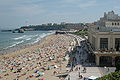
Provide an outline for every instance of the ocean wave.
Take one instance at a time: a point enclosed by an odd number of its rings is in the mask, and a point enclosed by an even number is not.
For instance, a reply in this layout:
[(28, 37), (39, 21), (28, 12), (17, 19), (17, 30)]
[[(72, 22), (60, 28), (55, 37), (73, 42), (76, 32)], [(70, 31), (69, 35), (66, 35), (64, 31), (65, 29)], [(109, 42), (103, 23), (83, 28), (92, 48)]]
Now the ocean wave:
[(32, 39), (33, 38), (28, 38), (26, 39), (27, 41)]
[(28, 41), (29, 40), (30, 40), (35, 36), (33, 35), (29, 35), (24, 38), (24, 39)]
[(33, 39), (39, 36), (38, 34), (34, 35), (29, 35), (24, 38), (26, 41)]
[(39, 42), (41, 39), (48, 35), (53, 34), (52, 32), (50, 33), (42, 33), (40, 36), (39, 34), (35, 41), (30, 44), (33, 44)]
[(20, 44), (24, 42), (24, 40), (18, 42), (16, 42), (10, 46), (9, 46), (5, 49), (13, 47)]
[(27, 35), (25, 35), (15, 38), (12, 39), (17, 40), (25, 38)]
[(16, 44), (19, 44), (24, 42), (24, 40), (23, 40), (19, 42), (16, 42)]
[(19, 39), (26, 40), (30, 40), (34, 37), (37, 37), (39, 35), (37, 34), (35, 35), (25, 35), (15, 38), (12, 39), (17, 40), (21, 40)]
[(39, 37), (37, 38), (36, 39), (34, 42), (31, 43), (33, 44), (38, 42), (42, 39)]
[[(14, 38), (10, 39), (12, 40), (10, 44), (8, 45), (10, 46), (6, 46), (8, 47), (3, 49), (5, 49), (12, 48), (16, 46), (23, 45), (23, 43), (26, 44), (33, 44), (38, 42), (43, 38), (46, 36), (54, 33), (55, 32), (51, 31), (49, 32), (45, 33), (47, 32), (40, 33), (34, 34), (36, 33), (32, 34), (27, 34)], [(13, 39), (14, 39), (14, 40), (13, 41)], [(8, 40), (8, 42), (9, 42), (9, 41)], [(12, 43), (12, 44), (11, 45), (11, 43)]]
[(33, 44), (39, 42), (41, 39), (42, 38), (46, 36), (46, 34), (44, 33), (40, 34), (42, 35), (37, 35), (37, 37), (34, 42), (30, 43)]
[(35, 37), (40, 35), (37, 34), (33, 36), (35, 36)]

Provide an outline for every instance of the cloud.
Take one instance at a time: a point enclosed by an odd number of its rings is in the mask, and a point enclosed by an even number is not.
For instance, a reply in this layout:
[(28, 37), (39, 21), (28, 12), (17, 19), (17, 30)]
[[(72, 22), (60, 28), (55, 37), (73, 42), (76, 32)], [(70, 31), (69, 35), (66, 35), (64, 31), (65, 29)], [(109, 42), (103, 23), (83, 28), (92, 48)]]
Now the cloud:
[(23, 3), (31, 3), (45, 1), (43, 0), (0, 0), (0, 5), (2, 5), (2, 4), (4, 5), (7, 4), (5, 5), (12, 4), (18, 3), (16, 4)]
[(115, 6), (112, 8), (116, 9), (120, 9), (120, 6)]
[(62, 0), (66, 3), (76, 3), (81, 0)]
[[(87, 18), (91, 17), (95, 19), (95, 16), (100, 16), (103, 12), (108, 10), (115, 9), (116, 11), (120, 9), (119, 5), (120, 1), (120, 0), (115, 0), (117, 1), (111, 0), (0, 0), (0, 24), (3, 25), (7, 26), (11, 25), (13, 26), (20, 25), (24, 24), (24, 20), (28, 19), (30, 24), (41, 23), (53, 21), (57, 22), (57, 21), (61, 22), (62, 20), (65, 21), (77, 21), (84, 20), (88, 21), (91, 20)], [(95, 13), (96, 11), (97, 13), (97, 14)]]
[(84, 8), (91, 7), (97, 5), (97, 0), (63, 0), (62, 3), (63, 1), (63, 5), (61, 5), (65, 7), (68, 6), (75, 6), (80, 8)]
[(84, 3), (80, 3), (79, 7), (82, 8), (91, 7), (96, 5), (97, 4), (95, 0), (92, 0)]
[(16, 16), (14, 15), (19, 16), (32, 16), (40, 14), (45, 12), (45, 9), (43, 8), (44, 7), (38, 4), (35, 4), (39, 2), (39, 3), (44, 0), (1, 0), (0, 7), (0, 15), (3, 15)]
[(37, 5), (26, 5), (28, 6), (24, 5), (20, 5), (22, 6), (18, 6), (14, 8), (13, 7), (14, 13), (18, 14), (16, 15), (27, 16), (32, 16), (44, 13), (45, 11), (46, 13), (45, 8), (44, 10), (41, 6)]

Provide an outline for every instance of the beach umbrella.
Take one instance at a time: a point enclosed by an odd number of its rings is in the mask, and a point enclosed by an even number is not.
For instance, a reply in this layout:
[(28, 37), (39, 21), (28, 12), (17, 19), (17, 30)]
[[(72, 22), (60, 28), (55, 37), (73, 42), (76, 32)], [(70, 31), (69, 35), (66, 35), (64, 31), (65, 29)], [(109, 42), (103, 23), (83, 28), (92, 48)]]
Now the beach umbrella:
[(37, 74), (43, 76), (45, 74), (43, 73), (39, 73)]
[(40, 80), (46, 80), (43, 78), (39, 78), (41, 79), (37, 79)]
[(35, 70), (34, 73), (38, 73), (39, 71), (40, 70)]

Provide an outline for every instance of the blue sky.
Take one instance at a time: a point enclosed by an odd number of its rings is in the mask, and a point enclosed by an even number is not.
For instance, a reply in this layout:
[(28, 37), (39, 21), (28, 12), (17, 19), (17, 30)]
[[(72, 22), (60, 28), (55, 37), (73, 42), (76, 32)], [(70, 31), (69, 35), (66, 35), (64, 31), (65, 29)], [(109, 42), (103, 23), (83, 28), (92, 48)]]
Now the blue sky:
[(93, 22), (97, 20), (101, 17), (102, 17), (104, 12), (107, 12), (112, 10), (116, 11), (114, 12), (120, 15), (120, 4), (119, 6), (120, 0), (0, 0), (0, 28), (8, 28), (6, 27), (13, 28), (20, 27), (24, 25), (32, 25), (36, 24), (51, 23), (69, 22)]

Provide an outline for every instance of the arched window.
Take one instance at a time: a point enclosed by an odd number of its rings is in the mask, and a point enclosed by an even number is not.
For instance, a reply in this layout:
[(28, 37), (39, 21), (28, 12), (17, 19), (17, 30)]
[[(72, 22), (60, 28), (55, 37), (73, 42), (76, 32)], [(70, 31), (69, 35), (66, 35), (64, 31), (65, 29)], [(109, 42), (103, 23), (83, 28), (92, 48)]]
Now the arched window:
[(119, 23), (116, 24), (119, 25)]
[(114, 23), (111, 24), (114, 25)]
[(115, 24), (116, 26), (116, 23)]

